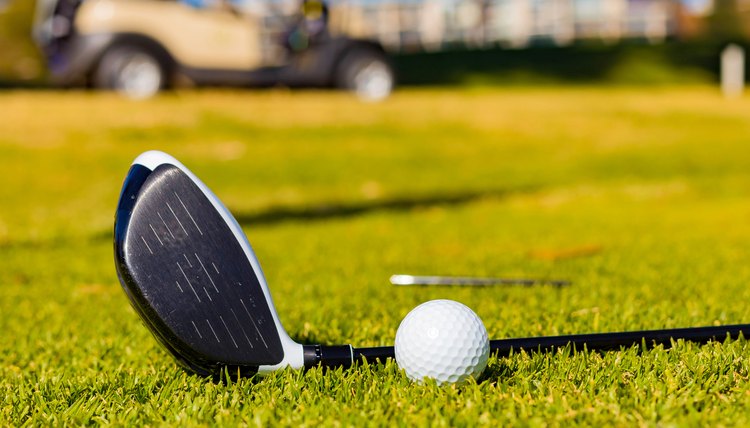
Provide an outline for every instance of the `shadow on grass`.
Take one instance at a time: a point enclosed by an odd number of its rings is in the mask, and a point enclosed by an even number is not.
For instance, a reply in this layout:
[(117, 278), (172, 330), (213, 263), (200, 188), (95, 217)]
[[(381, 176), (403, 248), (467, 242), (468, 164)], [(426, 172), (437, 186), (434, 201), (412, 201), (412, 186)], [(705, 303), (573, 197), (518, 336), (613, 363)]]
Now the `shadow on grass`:
[[(289, 222), (307, 222), (350, 218), (377, 212), (402, 212), (440, 207), (455, 207), (487, 199), (499, 200), (512, 195), (532, 192), (538, 189), (535, 185), (510, 189), (498, 189), (480, 190), (448, 194), (431, 194), (418, 196), (400, 197), (359, 202), (335, 202), (312, 204), (295, 207), (272, 207), (256, 213), (245, 213), (232, 211), (239, 224), (247, 227), (271, 225)], [(48, 239), (0, 240), (0, 250), (27, 248), (53, 248), (69, 245), (71, 240), (76, 240), (83, 244), (87, 241), (99, 242), (113, 239), (113, 229), (104, 229), (83, 237), (74, 237), (58, 236)]]
[(502, 382), (513, 377), (517, 370), (512, 365), (498, 359), (496, 360), (491, 360), (490, 362), (477, 380), (477, 383), (482, 383), (486, 382), (493, 383)]
[(437, 207), (459, 206), (486, 199), (503, 199), (512, 194), (531, 192), (537, 189), (533, 187), (525, 188), (482, 190), (448, 194), (438, 194), (404, 197), (357, 202), (340, 202), (324, 203), (295, 207), (278, 207), (255, 213), (238, 213), (234, 216), (242, 226), (260, 225), (268, 225), (293, 221), (312, 221), (348, 218), (378, 212), (397, 212), (426, 209)]

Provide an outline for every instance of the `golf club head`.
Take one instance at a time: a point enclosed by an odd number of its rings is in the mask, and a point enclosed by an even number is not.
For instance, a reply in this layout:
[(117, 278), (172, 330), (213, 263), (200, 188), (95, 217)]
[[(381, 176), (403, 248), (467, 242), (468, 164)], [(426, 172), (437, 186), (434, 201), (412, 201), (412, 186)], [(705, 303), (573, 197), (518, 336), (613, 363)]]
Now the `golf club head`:
[(226, 367), (245, 375), (269, 372), (285, 366), (300, 368), (304, 366), (303, 347), (290, 338), (280, 323), (260, 265), (242, 229), (229, 211), (201, 181), (176, 159), (162, 152), (148, 151), (135, 159), (124, 182), (115, 216), (114, 237), (115, 261), (119, 279), (133, 307), (156, 338), (184, 367), (198, 374), (217, 376)]

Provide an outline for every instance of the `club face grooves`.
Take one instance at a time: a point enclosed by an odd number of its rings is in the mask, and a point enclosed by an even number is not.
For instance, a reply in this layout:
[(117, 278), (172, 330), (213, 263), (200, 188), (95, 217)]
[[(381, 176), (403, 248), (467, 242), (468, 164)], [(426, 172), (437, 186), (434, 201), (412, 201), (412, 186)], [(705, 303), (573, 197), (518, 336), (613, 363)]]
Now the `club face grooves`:
[(237, 238), (208, 198), (190, 177), (175, 165), (163, 164), (152, 170), (136, 163), (130, 170), (124, 183), (115, 219), (115, 258), (119, 279), (133, 306), (149, 329), (182, 366), (201, 375), (216, 375), (226, 366), (246, 374), (257, 371), (258, 366), (278, 364), (283, 360), (284, 353), (276, 327), (259, 281)]

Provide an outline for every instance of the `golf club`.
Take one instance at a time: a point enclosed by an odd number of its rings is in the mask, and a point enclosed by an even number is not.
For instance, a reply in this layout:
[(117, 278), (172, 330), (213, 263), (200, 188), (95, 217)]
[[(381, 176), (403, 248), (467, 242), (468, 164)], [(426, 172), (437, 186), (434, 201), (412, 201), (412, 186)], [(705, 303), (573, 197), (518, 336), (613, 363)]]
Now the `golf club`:
[(397, 274), (390, 277), (390, 281), (392, 285), (406, 286), (415, 285), (472, 286), (478, 287), (496, 285), (519, 285), (523, 286), (542, 285), (550, 285), (558, 287), (570, 285), (570, 281), (565, 280), (547, 279), (519, 278), (499, 278), (477, 277), (441, 276), (420, 276), (401, 274)]
[[(188, 370), (203, 376), (218, 376), (226, 368), (241, 375), (263, 374), (286, 367), (307, 368), (316, 366), (347, 367), (361, 360), (375, 361), (394, 357), (394, 347), (355, 348), (350, 345), (303, 345), (292, 340), (281, 325), (260, 265), (239, 224), (214, 194), (193, 174), (172, 156), (151, 150), (135, 159), (124, 182), (115, 217), (114, 234), (115, 263), (120, 281), (135, 310), (158, 341)], [(682, 339), (697, 342), (734, 338), (750, 332), (750, 325), (725, 326), (498, 340), (491, 341), (490, 351), (505, 356), (513, 350), (542, 351), (572, 344), (576, 349), (605, 350), (642, 344), (670, 346), (672, 340)]]

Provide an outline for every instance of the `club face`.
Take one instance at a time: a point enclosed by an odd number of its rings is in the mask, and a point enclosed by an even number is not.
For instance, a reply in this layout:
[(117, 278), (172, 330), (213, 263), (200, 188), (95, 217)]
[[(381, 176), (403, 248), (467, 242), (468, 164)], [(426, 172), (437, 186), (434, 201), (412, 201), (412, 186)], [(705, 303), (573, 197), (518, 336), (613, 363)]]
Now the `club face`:
[(175, 357), (183, 366), (201, 375), (216, 375), (225, 367), (236, 368), (245, 374), (291, 362), (284, 356), (297, 345), (289, 339), (279, 322), (257, 260), (233, 217), (207, 188), (180, 163), (162, 152), (148, 152), (133, 164), (124, 183), (115, 219), (115, 260), (120, 281), (133, 306), (154, 335)]

